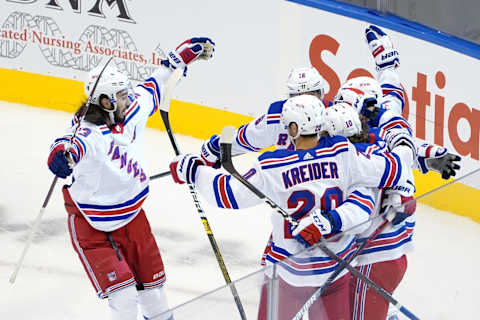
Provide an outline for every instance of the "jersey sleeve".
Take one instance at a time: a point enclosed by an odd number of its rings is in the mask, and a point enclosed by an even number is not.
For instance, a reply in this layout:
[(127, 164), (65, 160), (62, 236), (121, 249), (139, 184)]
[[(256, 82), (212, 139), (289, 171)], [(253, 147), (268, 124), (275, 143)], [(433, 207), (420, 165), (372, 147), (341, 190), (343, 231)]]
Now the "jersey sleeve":
[(141, 107), (144, 108), (149, 117), (153, 115), (158, 109), (160, 105), (161, 100), (163, 96), (163, 90), (164, 84), (168, 79), (172, 73), (171, 69), (161, 66), (155, 70), (150, 77), (146, 79), (143, 83), (138, 84), (137, 87), (144, 91), (144, 95), (148, 96), (147, 101), (143, 102)]
[(365, 223), (373, 212), (375, 207), (375, 191), (371, 188), (360, 187), (349, 190), (347, 199), (338, 207), (330, 212), (332, 216), (336, 215), (341, 223), (339, 231), (351, 234), (357, 234), (366, 230), (370, 225), (369, 223)]
[(411, 136), (413, 136), (413, 131), (409, 123), (400, 115), (396, 115), (394, 111), (386, 109), (382, 109), (378, 116), (378, 121), (375, 125), (375, 127), (378, 127), (378, 136), (383, 139), (389, 130), (396, 129), (400, 129), (404, 130)]
[(236, 136), (234, 141), (232, 144), (232, 154), (240, 154), (251, 151), (256, 152), (268, 147), (275, 145), (278, 137), (278, 127), (282, 125), (280, 118), (284, 101), (278, 101), (271, 104), (266, 114), (261, 115), (247, 124), (240, 126), (236, 132)]
[(377, 75), (377, 79), (380, 83), (383, 95), (382, 100), (382, 107), (393, 111), (397, 115), (401, 115), (403, 111), (405, 104), (405, 99), (406, 95), (404, 90), (400, 82), (400, 78), (398, 74), (398, 70), (391, 68), (379, 71)]
[[(72, 159), (75, 165), (77, 164), (89, 154), (94, 152), (94, 148), (90, 141), (89, 137), (92, 135), (92, 129), (84, 127), (80, 127), (74, 139), (72, 141), (72, 137), (74, 132), (74, 126), (70, 127), (72, 128), (67, 129), (65, 134), (55, 139), (53, 143), (50, 147), (50, 152), (59, 145), (62, 144), (66, 147), (64, 148), (69, 151)], [(68, 150), (69, 146), (71, 148)]]
[(382, 154), (366, 154), (356, 150), (352, 144), (348, 142), (348, 150), (343, 161), (348, 164), (349, 176), (349, 185), (383, 188), (396, 186), (400, 181), (413, 180), (412, 168), (413, 162), (412, 152), (409, 147), (401, 146), (394, 149), (394, 152), (386, 152)]
[[(202, 196), (206, 199), (209, 204), (222, 208), (229, 209), (239, 209), (246, 208), (260, 204), (262, 201), (247, 188), (235, 178), (231, 175), (219, 173), (219, 171), (207, 166), (199, 166), (197, 170), (196, 181), (196, 186)], [(264, 181), (259, 170), (258, 165), (256, 165), (247, 172), (243, 177), (261, 190), (264, 186)]]

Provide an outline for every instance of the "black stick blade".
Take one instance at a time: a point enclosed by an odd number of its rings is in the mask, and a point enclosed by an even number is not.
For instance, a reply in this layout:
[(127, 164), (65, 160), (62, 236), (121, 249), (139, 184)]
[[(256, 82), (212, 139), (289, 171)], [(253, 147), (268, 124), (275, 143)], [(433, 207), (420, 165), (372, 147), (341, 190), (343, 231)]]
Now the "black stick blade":
[(223, 168), (228, 172), (232, 174), (236, 172), (236, 170), (233, 165), (231, 152), (232, 144), (234, 138), (235, 132), (235, 128), (232, 126), (227, 126), (222, 130), (220, 140), (221, 162)]

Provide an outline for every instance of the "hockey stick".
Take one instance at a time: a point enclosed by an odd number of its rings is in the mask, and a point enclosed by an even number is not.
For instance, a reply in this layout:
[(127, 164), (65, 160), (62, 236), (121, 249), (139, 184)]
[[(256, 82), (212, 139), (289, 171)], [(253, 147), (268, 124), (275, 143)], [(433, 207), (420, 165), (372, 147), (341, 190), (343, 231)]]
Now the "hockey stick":
[[(26, 243), (13, 272), (8, 281), (12, 284), (15, 282), (16, 278), (21, 267), (26, 254), (31, 244), (34, 235), (39, 226), (40, 221), (43, 216), (45, 209), (49, 202), (54, 189), (58, 180), (58, 176), (55, 176), (50, 186), (41, 208), (32, 226), (28, 235)], [(83, 119), (87, 112), (92, 100), (93, 94), (102, 75), (104, 71), (110, 62), (113, 58), (112, 56), (106, 63), (99, 75), (91, 91), (87, 102), (85, 107), (79, 116), (77, 125), (71, 138), (70, 137), (69, 145), (67, 148), (65, 153), (67, 157), (68, 162), (71, 163), (68, 151), (71, 147), (76, 136), (78, 130)]]
[[(150, 182), (152, 180), (156, 180), (156, 179), (171, 175), (171, 174), (170, 170), (163, 172), (150, 176), (149, 178)], [(239, 156), (243, 154), (235, 154), (237, 155), (233, 155), (233, 157)]]
[[(231, 146), (235, 130), (233, 127), (225, 127), (222, 131), (220, 142), (221, 154), (221, 161), (223, 168), (267, 204), (294, 226), (298, 225), (298, 221), (294, 219), (284, 210), (239, 174), (233, 165), (231, 154)], [(414, 320), (420, 319), (417, 317), (390, 295), (387, 291), (365, 276), (352, 266), (348, 262), (341, 258), (328, 248), (322, 240), (316, 244), (325, 254), (338, 263), (340, 267), (348, 269), (353, 275), (366, 283), (379, 294), (400, 310), (408, 318)]]
[[(321, 296), (326, 289), (336, 278), (345, 268), (340, 266), (327, 278), (327, 279), (323, 285), (318, 289), (314, 293), (305, 303), (296, 315), (291, 320), (300, 320), (303, 316), (309, 309), (314, 302)], [(357, 249), (353, 254), (347, 261), (349, 263), (355, 259), (363, 250), (366, 247), (384, 230), (386, 226), (390, 223), (394, 216), (393, 212), (388, 214), (386, 220), (375, 230), (372, 233)]]
[[(229, 285), (242, 320), (246, 320), (247, 318), (242, 304), (236, 288), (229, 275), (224, 261), (211, 229), (209, 223), (201, 206), (194, 185), (188, 183), (189, 190), (192, 197), (198, 213), (200, 217), (209, 240), (226, 283)], [(164, 90), (164, 97), (161, 103), (160, 110), (161, 116), (174, 151), (177, 156), (180, 155), (180, 151), (174, 135), (171, 129), (168, 112), (169, 108), (170, 100), (177, 82), (183, 74), (183, 69), (177, 68), (170, 77)]]
[(171, 175), (171, 173), (168, 169), (168, 171), (162, 172), (161, 173), (150, 176), (149, 179), (150, 181), (160, 178)]

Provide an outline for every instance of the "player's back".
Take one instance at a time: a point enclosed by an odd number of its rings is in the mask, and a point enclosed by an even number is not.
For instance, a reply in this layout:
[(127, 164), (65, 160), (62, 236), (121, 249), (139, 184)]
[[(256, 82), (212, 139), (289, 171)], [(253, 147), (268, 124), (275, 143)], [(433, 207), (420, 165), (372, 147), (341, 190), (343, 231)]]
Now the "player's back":
[[(348, 164), (342, 155), (351, 152), (351, 146), (344, 137), (322, 137), (319, 142), (318, 146), (312, 149), (298, 151), (280, 150), (265, 153), (259, 157), (259, 164), (265, 186), (263, 191), (297, 220), (301, 219), (315, 209), (330, 211), (342, 203), (346, 197), (350, 182)], [(279, 272), (283, 279), (295, 286), (319, 286), (337, 264), (330, 259), (319, 249), (314, 249), (291, 258), (279, 268)], [(284, 259), (288, 256), (301, 252), (305, 249), (299, 242), (292, 237), (290, 225), (277, 213), (272, 213), (273, 235), (273, 247), (266, 257), (267, 263), (274, 263)], [(352, 253), (353, 249), (354, 237), (349, 235), (345, 235), (329, 246), (332, 250), (344, 257)]]

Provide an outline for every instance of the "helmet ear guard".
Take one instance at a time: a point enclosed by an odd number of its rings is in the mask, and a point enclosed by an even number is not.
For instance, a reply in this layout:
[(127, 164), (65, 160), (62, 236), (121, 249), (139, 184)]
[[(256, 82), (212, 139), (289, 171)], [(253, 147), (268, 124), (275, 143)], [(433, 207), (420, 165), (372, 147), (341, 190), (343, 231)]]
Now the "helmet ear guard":
[(295, 96), (289, 99), (285, 102), (282, 110), (281, 119), (284, 124), (288, 127), (292, 123), (296, 123), (298, 130), (296, 136), (289, 136), (293, 139), (295, 139), (302, 135), (318, 134), (323, 129), (323, 115), (325, 108), (321, 100), (314, 96), (304, 94), (306, 95)]
[[(97, 67), (91, 70), (85, 82), (85, 94), (92, 97), (92, 103), (100, 106), (104, 110), (110, 113), (117, 111), (117, 94), (124, 90), (129, 90), (129, 98), (131, 92), (133, 92), (131, 83), (128, 77), (113, 66), (108, 66), (104, 71), (101, 78), (98, 82), (95, 92), (91, 96), (91, 91), (101, 71), (102, 67)], [(114, 109), (105, 109), (99, 100), (104, 97), (108, 98)]]

